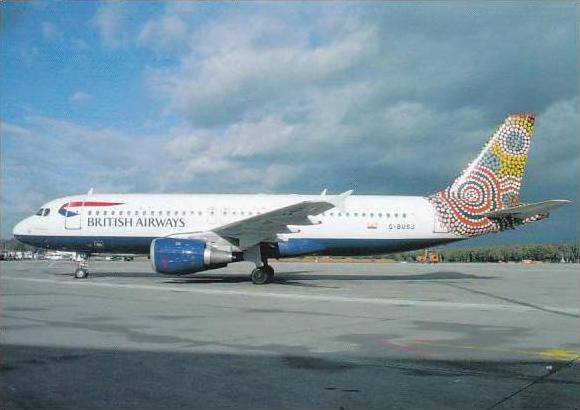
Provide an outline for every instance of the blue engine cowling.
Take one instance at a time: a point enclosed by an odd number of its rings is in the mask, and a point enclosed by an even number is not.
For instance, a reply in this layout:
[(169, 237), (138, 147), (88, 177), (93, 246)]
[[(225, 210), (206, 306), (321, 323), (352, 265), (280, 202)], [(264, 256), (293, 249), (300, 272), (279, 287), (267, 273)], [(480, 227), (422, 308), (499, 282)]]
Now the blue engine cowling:
[(167, 238), (157, 238), (151, 242), (150, 253), (151, 259), (154, 270), (158, 273), (172, 275), (180, 275), (198, 272), (206, 270), (224, 267), (229, 263), (234, 261), (234, 255), (230, 252), (224, 251), (208, 246), (206, 242), (198, 240)]

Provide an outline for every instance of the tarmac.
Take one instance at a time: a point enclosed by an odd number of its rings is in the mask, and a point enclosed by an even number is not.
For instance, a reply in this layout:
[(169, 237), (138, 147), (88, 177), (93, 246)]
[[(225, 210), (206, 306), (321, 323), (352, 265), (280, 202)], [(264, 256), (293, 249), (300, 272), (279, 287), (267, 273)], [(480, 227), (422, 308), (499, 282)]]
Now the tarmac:
[(147, 260), (129, 262), (91, 261), (89, 280), (72, 279), (73, 263), (61, 261), (13, 261), (0, 263), (0, 328), (0, 409), (314, 409), (533, 409), (578, 409), (580, 405), (579, 351), (579, 270), (577, 264), (439, 264), (435, 265), (368, 263), (273, 263), (277, 273), (274, 284), (255, 286), (249, 280), (250, 265), (243, 263), (189, 277), (165, 277), (153, 273)]

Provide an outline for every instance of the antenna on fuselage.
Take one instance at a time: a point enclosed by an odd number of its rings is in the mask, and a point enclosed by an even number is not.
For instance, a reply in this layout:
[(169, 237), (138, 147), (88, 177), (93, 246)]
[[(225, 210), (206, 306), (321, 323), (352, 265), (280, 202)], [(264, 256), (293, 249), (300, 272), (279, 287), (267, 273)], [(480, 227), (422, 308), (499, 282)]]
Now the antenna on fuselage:
[(87, 195), (92, 195), (94, 190), (94, 189), (92, 186), (87, 193)]

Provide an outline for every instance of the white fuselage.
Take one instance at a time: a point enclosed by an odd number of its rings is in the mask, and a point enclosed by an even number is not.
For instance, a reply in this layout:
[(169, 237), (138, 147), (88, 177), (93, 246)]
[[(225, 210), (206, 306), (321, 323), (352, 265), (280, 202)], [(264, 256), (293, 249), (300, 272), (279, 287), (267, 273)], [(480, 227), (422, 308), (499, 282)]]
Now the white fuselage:
[[(154, 238), (201, 232), (207, 232), (218, 227), (299, 202), (320, 200), (320, 196), (295, 195), (256, 195), (130, 194), (96, 194), (64, 197), (52, 201), (44, 205), (42, 215), (34, 215), (20, 222), (14, 229), (16, 239), (38, 246), (54, 249), (112, 253), (119, 252), (147, 253), (149, 245)], [(439, 225), (432, 206), (424, 197), (406, 196), (353, 196), (347, 197), (342, 209), (335, 208), (313, 217), (318, 224), (292, 227), (294, 233), (278, 234), (279, 243), (311, 244), (280, 257), (311, 253), (334, 254), (374, 254), (415, 249), (465, 238), (448, 232)], [(324, 244), (318, 247), (312, 245), (314, 240)]]

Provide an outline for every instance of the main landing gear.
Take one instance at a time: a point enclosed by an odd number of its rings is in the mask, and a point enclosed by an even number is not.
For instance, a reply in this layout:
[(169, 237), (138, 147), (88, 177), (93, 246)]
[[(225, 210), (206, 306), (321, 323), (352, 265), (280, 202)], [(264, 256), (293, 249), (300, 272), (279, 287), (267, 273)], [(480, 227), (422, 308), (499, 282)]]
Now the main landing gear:
[(76, 255), (75, 259), (76, 265), (77, 263), (77, 268), (75, 269), (74, 276), (75, 279), (84, 279), (88, 278), (89, 273), (88, 268), (89, 264), (88, 263), (89, 255), (87, 254), (80, 253)]
[(269, 264), (264, 264), (263, 266), (257, 267), (252, 271), (251, 276), (252, 283), (257, 285), (261, 285), (272, 282), (274, 277), (274, 270)]
[(261, 285), (273, 282), (274, 274), (274, 270), (267, 262), (267, 258), (264, 256), (262, 256), (261, 247), (259, 244), (244, 250), (244, 260), (252, 262), (256, 265), (256, 268), (252, 271), (251, 276), (252, 283), (257, 285)]

